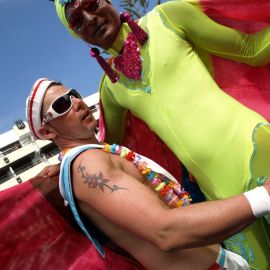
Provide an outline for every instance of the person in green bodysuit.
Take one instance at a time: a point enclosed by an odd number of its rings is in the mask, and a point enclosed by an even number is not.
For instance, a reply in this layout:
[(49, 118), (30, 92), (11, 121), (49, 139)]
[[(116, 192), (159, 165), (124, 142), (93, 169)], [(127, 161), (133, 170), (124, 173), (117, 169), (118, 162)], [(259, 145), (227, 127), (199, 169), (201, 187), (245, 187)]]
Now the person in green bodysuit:
[[(210, 65), (205, 61), (207, 53), (255, 66), (266, 65), (270, 59), (270, 27), (253, 35), (245, 34), (233, 29), (217, 24), (206, 16), (200, 9), (185, 1), (174, 1), (162, 4), (139, 20), (138, 24), (148, 34), (148, 39), (142, 44), (132, 39), (131, 30), (127, 23), (121, 23), (120, 18), (110, 3), (102, 0), (63, 1), (57, 0), (56, 5), (58, 16), (71, 33), (87, 42), (101, 47), (115, 56), (112, 67), (118, 74), (117, 82), (112, 83), (106, 74), (101, 80), (100, 93), (105, 120), (107, 142), (121, 142), (125, 132), (125, 121), (128, 110), (134, 115), (144, 121), (168, 146), (196, 179), (203, 192), (209, 200), (226, 198), (248, 190), (263, 182), (264, 177), (270, 175), (270, 126), (262, 116), (247, 108), (226, 94), (217, 86), (210, 73)], [(261, 219), (241, 233), (229, 239), (225, 243), (228, 248), (241, 254), (253, 266), (259, 269), (267, 269), (270, 264), (270, 229), (262, 218)]]

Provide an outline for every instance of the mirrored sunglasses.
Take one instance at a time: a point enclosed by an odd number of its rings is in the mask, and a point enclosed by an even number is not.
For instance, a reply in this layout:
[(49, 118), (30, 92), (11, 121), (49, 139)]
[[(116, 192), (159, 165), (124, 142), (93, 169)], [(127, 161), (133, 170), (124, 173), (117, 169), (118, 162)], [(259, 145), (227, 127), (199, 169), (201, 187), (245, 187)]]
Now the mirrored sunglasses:
[(78, 0), (69, 4), (69, 6), (66, 11), (66, 18), (71, 29), (73, 29), (75, 32), (80, 33), (84, 22), (84, 16), (82, 15), (82, 11), (84, 10), (90, 13), (93, 13), (103, 4), (104, 0)]

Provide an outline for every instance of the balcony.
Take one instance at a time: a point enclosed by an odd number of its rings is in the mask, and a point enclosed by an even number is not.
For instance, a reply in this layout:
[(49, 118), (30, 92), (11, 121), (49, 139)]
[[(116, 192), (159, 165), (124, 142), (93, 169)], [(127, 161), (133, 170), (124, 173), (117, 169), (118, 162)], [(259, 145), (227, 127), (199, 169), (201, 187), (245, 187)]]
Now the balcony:
[(30, 162), (21, 166), (18, 168), (14, 169), (14, 171), (16, 175), (12, 177), (13, 176), (3, 175), (0, 179), (0, 191), (11, 187), (21, 183), (29, 180), (37, 175), (44, 168), (49, 165), (57, 164), (59, 163), (58, 156), (57, 154), (53, 156), (49, 156), (53, 153), (57, 153), (56, 149), (54, 152), (49, 153), (45, 162), (42, 158), (42, 160), (39, 160), (35, 162)]

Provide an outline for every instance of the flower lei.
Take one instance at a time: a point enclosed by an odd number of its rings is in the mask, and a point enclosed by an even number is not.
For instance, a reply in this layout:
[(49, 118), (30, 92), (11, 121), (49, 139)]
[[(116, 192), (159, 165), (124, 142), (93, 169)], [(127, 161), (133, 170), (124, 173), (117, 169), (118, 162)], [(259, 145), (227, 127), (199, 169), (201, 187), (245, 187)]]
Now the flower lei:
[(61, 149), (63, 150), (59, 153), (58, 158), (58, 159), (61, 163), (65, 155), (71, 148), (63, 148), (65, 149)]
[(183, 189), (179, 183), (172, 180), (162, 174), (152, 171), (147, 162), (138, 154), (132, 151), (125, 147), (114, 144), (112, 145), (104, 144), (104, 151), (109, 153), (116, 154), (128, 160), (129, 161), (133, 162), (140, 172), (143, 175), (154, 191), (158, 193), (163, 200), (167, 203), (170, 208), (174, 208), (176, 207), (189, 205), (191, 200), (192, 200), (188, 192)]
[[(110, 145), (105, 143), (102, 150), (108, 153), (117, 154), (122, 157), (134, 163), (137, 168), (144, 176), (146, 180), (150, 185), (153, 190), (167, 203), (170, 208), (173, 208), (181, 206), (185, 206), (189, 205), (192, 200), (189, 193), (183, 189), (179, 183), (169, 178), (162, 174), (156, 172), (152, 170), (146, 161), (138, 154), (132, 151), (125, 147), (114, 144)], [(61, 163), (64, 156), (71, 148), (64, 148), (59, 154), (58, 158)]]

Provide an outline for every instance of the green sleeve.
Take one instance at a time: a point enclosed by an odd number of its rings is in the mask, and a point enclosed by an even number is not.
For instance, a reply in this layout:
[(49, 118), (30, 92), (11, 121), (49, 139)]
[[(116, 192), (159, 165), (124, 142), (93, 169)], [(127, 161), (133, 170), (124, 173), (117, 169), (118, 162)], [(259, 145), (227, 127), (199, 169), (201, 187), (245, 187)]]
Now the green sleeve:
[(100, 96), (102, 103), (103, 108), (106, 131), (106, 137), (105, 139), (107, 143), (114, 143), (121, 144), (124, 137), (125, 130), (125, 126), (127, 110), (119, 105), (116, 101), (113, 95), (112, 91), (111, 91), (103, 80), (100, 87)]
[(231, 28), (218, 24), (205, 15), (200, 9), (185, 1), (170, 1), (159, 6), (158, 9), (163, 15), (171, 26), (185, 39), (196, 46), (201, 48), (212, 54), (217, 55), (222, 57), (251, 65), (258, 66), (269, 63), (270, 55), (270, 26), (254, 34), (247, 34)]

